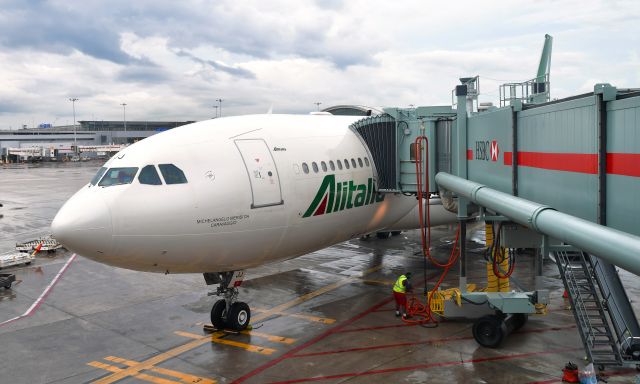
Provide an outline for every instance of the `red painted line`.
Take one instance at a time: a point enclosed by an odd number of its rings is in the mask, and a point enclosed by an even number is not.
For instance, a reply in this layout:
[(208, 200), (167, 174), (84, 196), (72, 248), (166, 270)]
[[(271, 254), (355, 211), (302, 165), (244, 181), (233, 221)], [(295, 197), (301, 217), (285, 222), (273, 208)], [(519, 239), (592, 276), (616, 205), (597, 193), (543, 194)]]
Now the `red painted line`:
[[(381, 349), (393, 348), (416, 345), (424, 345), (437, 343), (442, 344), (448, 342), (474, 339), (473, 336), (456, 336), (454, 337), (449, 337), (409, 342), (375, 345), (377, 346), (362, 347), (325, 351), (302, 354), (297, 354), (291, 357), (296, 358), (327, 355), (354, 352), (358, 352)], [(571, 326), (531, 329), (521, 330), (513, 333), (516, 334), (543, 333), (553, 331), (559, 331), (576, 328), (576, 325), (569, 325)], [(342, 333), (348, 332), (348, 330), (340, 332)]]
[(596, 154), (568, 153), (555, 153), (533, 152), (517, 152), (518, 166), (531, 167), (552, 170), (592, 174), (597, 174), (598, 168), (598, 159)]
[[(363, 332), (362, 331), (378, 330), (382, 329), (391, 328), (408, 327), (413, 326), (420, 325), (420, 323), (403, 323), (405, 322), (398, 324), (379, 326), (375, 326), (358, 328), (353, 328), (349, 329), (341, 330), (335, 333)], [(390, 310), (393, 311), (395, 310)]]
[(622, 153), (607, 153), (607, 173), (626, 176), (640, 177), (640, 154)]
[(365, 376), (405, 371), (411, 371), (421, 369), (427, 369), (439, 367), (462, 365), (472, 363), (479, 363), (495, 361), (510, 360), (535, 356), (562, 353), (582, 349), (580, 348), (570, 348), (566, 349), (560, 349), (509, 355), (495, 356), (482, 358), (434, 363), (392, 368), (374, 370), (362, 372), (356, 372), (325, 376), (318, 376), (274, 382), (269, 384), (290, 384), (295, 383), (315, 381)]
[[(598, 174), (598, 154), (562, 153), (528, 152), (518, 152), (518, 166), (537, 168), (551, 170), (564, 171), (589, 174)], [(607, 166), (606, 173), (611, 174), (635, 177), (640, 177), (640, 154), (630, 153), (607, 153)], [(513, 166), (513, 152), (504, 152), (504, 165)]]
[(0, 326), (3, 326), (13, 322), (32, 315), (41, 305), (68, 268), (72, 262), (76, 259), (77, 255), (73, 254), (66, 262), (42, 293), (30, 307), (23, 314), (2, 322), (0, 322)]
[(473, 151), (472, 149), (468, 149), (467, 152), (467, 160), (473, 160)]
[(388, 298), (346, 321), (326, 331), (303, 344), (291, 350), (277, 358), (268, 362), (252, 371), (233, 381), (232, 383), (241, 383), (273, 366), (277, 365), (284, 360), (291, 357), (300, 351), (318, 342), (335, 333), (345, 327), (364, 317), (383, 306), (391, 302), (394, 298)]
[(504, 157), (504, 165), (512, 166), (513, 162), (512, 156), (513, 156), (512, 152), (504, 152), (503, 159)]

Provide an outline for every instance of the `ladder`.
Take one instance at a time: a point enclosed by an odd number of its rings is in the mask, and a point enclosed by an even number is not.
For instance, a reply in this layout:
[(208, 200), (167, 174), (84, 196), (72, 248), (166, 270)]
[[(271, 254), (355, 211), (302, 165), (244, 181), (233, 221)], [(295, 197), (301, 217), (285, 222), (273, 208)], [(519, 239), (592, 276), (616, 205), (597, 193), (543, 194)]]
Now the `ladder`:
[(602, 290), (596, 275), (592, 257), (581, 251), (554, 251), (556, 260), (564, 285), (569, 297), (575, 320), (589, 360), (597, 366), (618, 366), (623, 364), (623, 358), (618, 343), (610, 325), (608, 309), (603, 298)]

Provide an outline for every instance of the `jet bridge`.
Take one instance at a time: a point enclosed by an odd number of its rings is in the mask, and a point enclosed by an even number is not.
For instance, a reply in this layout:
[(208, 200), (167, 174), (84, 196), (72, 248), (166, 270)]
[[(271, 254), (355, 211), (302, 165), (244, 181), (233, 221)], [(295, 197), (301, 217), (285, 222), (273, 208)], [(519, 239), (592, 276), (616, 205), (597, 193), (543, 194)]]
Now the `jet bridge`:
[[(495, 306), (507, 303), (508, 293), (501, 293), (499, 297), (489, 293), (467, 292), (464, 241), (470, 206), (479, 207), (481, 220), (516, 223), (515, 228), (531, 228), (525, 231), (526, 242), (541, 250), (536, 260), (536, 291), (517, 298), (543, 303), (546, 293), (542, 278), (542, 256), (554, 255), (570, 299), (580, 333), (590, 360), (598, 366), (640, 364), (640, 327), (615, 267), (620, 267), (640, 276), (640, 89), (617, 88), (609, 84), (596, 84), (592, 92), (551, 101), (549, 74), (552, 37), (547, 35), (536, 77), (528, 82), (504, 84), (500, 89), (500, 107), (478, 102), (480, 77), (464, 77), (454, 90), (454, 106), (431, 106), (412, 108), (384, 108), (384, 113), (359, 120), (352, 127), (367, 145), (376, 166), (378, 190), (390, 193), (417, 193), (416, 154), (420, 150), (428, 165), (423, 176), (430, 187), (422, 193), (454, 193), (458, 198), (458, 214), (461, 226), (460, 292), (462, 296), (477, 301), (480, 294)], [(518, 310), (518, 299), (515, 307), (503, 308), (505, 313), (531, 313), (531, 306), (524, 305)], [(424, 147), (416, 145), (416, 137), (425, 136), (429, 143)]]

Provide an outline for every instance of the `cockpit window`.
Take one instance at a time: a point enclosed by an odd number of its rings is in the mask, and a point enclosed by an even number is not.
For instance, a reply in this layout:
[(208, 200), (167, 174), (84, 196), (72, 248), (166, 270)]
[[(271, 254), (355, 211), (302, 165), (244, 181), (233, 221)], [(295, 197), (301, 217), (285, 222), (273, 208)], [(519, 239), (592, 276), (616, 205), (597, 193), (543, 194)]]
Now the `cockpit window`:
[(107, 170), (104, 176), (100, 181), (98, 185), (101, 186), (109, 186), (125, 184), (131, 184), (138, 170), (138, 167), (127, 167), (125, 168), (111, 168)]
[(92, 179), (90, 183), (92, 185), (96, 185), (100, 180), (107, 170), (107, 168), (105, 167), (101, 167), (96, 174)]
[(155, 165), (148, 165), (143, 167), (138, 177), (139, 182), (142, 184), (153, 185), (161, 185), (162, 182), (154, 166)]
[(187, 183), (187, 180), (182, 170), (172, 164), (160, 164), (159, 167), (166, 184), (180, 184)]

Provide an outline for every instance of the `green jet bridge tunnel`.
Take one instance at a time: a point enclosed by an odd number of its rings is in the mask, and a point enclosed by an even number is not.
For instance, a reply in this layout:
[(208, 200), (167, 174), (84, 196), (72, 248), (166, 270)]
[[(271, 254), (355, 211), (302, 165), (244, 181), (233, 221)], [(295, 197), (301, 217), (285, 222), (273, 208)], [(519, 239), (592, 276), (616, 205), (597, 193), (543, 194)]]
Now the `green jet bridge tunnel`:
[[(351, 127), (366, 144), (376, 167), (378, 190), (387, 193), (416, 194), (416, 152), (425, 150), (428, 166), (424, 175), (429, 181), (427, 194), (439, 194), (444, 199), (452, 193), (457, 197), (457, 212), (461, 227), (460, 289), (465, 299), (477, 302), (486, 301), (491, 311), (500, 313), (502, 322), (493, 329), (486, 323), (477, 341), (486, 346), (496, 346), (514, 326), (506, 324), (514, 314), (535, 313), (535, 303), (546, 303), (549, 296), (542, 283), (542, 257), (551, 256), (555, 259), (570, 299), (576, 322), (589, 359), (597, 366), (640, 365), (640, 327), (615, 266), (640, 276), (640, 90), (616, 88), (608, 84), (595, 84), (593, 92), (551, 101), (549, 75), (552, 38), (547, 35), (536, 78), (522, 83), (511, 83), (500, 86), (500, 107), (478, 102), (479, 76), (463, 78), (453, 92), (453, 106), (429, 106), (413, 108), (384, 108), (383, 113), (363, 118)], [(509, 223), (501, 231), (505, 247), (541, 249), (535, 261), (535, 291), (506, 293), (466, 292), (466, 253), (464, 246), (470, 207), (478, 211), (481, 220)], [(468, 309), (457, 313), (470, 317), (482, 316), (477, 307), (467, 305)], [(415, 139), (423, 135), (429, 139), (427, 148), (416, 147)]]

